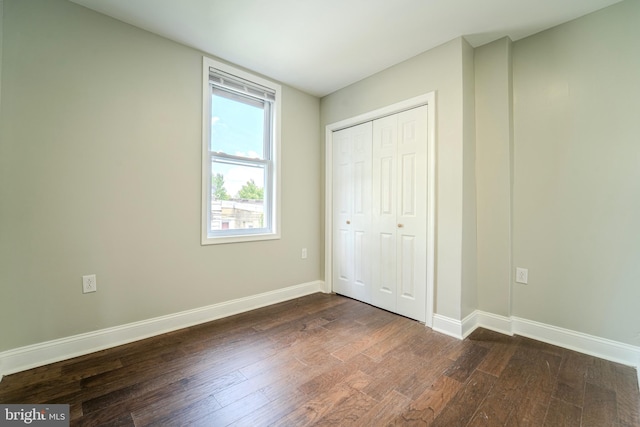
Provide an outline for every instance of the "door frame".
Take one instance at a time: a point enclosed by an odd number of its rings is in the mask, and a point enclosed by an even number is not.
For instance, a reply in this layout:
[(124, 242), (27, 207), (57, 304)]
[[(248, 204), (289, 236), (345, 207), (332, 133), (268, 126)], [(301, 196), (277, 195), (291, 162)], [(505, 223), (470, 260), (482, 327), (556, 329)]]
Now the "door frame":
[(427, 269), (426, 306), (426, 318), (421, 320), (429, 327), (433, 326), (435, 283), (435, 231), (436, 151), (435, 147), (436, 127), (435, 116), (436, 104), (436, 92), (430, 92), (391, 105), (367, 112), (350, 118), (326, 125), (325, 130), (325, 271), (325, 292), (329, 293), (333, 292), (333, 285), (332, 281), (333, 273), (333, 217), (333, 132), (417, 107), (427, 105), (427, 124), (428, 128), (427, 141), (427, 162), (428, 166), (427, 177)]

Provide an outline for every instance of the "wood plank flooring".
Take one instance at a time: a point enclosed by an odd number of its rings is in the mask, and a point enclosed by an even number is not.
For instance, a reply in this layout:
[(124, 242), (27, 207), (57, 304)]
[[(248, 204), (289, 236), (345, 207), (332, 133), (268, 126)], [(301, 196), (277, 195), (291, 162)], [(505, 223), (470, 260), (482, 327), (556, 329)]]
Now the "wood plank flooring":
[(640, 395), (634, 369), (525, 338), (506, 336), (479, 328), (463, 342), (435, 332), (422, 324), (338, 295), (315, 294), (306, 297), (58, 363), (7, 376), (0, 383), (0, 403), (70, 403), (73, 426), (272, 426), (389, 426), (612, 426), (621, 427), (640, 426)]

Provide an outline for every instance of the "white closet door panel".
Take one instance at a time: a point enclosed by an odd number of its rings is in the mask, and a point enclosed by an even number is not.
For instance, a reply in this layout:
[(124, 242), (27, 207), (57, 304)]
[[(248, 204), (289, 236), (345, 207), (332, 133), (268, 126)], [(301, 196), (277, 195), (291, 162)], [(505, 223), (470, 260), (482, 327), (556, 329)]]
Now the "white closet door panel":
[(349, 230), (343, 229), (339, 231), (339, 236), (337, 244), (339, 249), (338, 254), (341, 260), (345, 260), (340, 262), (339, 262), (337, 270), (339, 274), (338, 279), (348, 284), (352, 281), (353, 275), (352, 269), (353, 265), (348, 260), (352, 258), (351, 242), (351, 238)]
[(333, 249), (334, 291), (369, 303), (371, 290), (371, 260), (370, 247), (371, 232), (370, 228), (371, 216), (371, 134), (372, 126), (371, 122), (334, 132), (334, 154), (333, 163), (336, 170), (334, 174), (333, 191), (334, 214), (333, 219)]
[(364, 215), (365, 201), (366, 195), (364, 189), (366, 178), (363, 176), (365, 167), (364, 162), (358, 162), (354, 164), (353, 187), (353, 213), (356, 215)]
[(371, 302), (371, 240), (372, 236), (371, 229), (371, 185), (372, 163), (371, 157), (372, 143), (372, 123), (368, 122), (351, 128), (353, 148), (352, 155), (353, 169), (352, 184), (353, 188), (352, 229), (354, 240), (354, 270), (358, 276), (354, 278), (352, 297), (368, 303)]
[(402, 207), (398, 213), (403, 220), (409, 220), (418, 219), (423, 226), (423, 232), (426, 237), (427, 193), (427, 114), (427, 105), (399, 113), (398, 120), (401, 131), (399, 137), (398, 152), (401, 168), (399, 172), (400, 190), (403, 199), (400, 203)]
[(374, 242), (371, 249), (372, 255), (372, 304), (390, 311), (395, 311), (397, 294), (396, 246), (397, 168), (396, 152), (397, 148), (397, 117), (394, 115), (373, 121), (372, 168), (372, 221), (371, 226)]
[(398, 148), (399, 169), (398, 174), (400, 200), (397, 214), (398, 230), (398, 288), (396, 312), (408, 317), (424, 321), (426, 313), (426, 289), (427, 277), (426, 273), (427, 257), (426, 249), (427, 237), (427, 105), (398, 114), (399, 141)]
[(416, 205), (417, 201), (416, 188), (417, 185), (416, 180), (416, 153), (411, 153), (409, 154), (403, 154), (400, 160), (400, 175), (399, 180), (401, 188), (399, 192), (400, 198), (400, 215), (404, 217), (411, 216), (416, 216)]
[(395, 215), (395, 190), (394, 186), (395, 178), (394, 173), (395, 169), (394, 164), (394, 158), (390, 156), (379, 159), (379, 174), (374, 179), (380, 185), (376, 192), (379, 198), (376, 200), (377, 214), (380, 216), (386, 216), (390, 218)]
[(404, 298), (415, 299), (417, 285), (414, 277), (416, 266), (416, 261), (415, 256), (417, 241), (416, 236), (401, 234), (399, 237), (399, 241), (400, 245), (399, 250), (400, 254), (399, 258), (401, 262), (399, 266), (399, 274), (398, 278), (399, 288), (399, 297)]
[(353, 174), (351, 178), (352, 196), (352, 211), (354, 219), (361, 224), (359, 228), (369, 227), (371, 219), (371, 178), (372, 168), (371, 151), (372, 123), (368, 122), (348, 129), (352, 134), (352, 144), (353, 148), (351, 158), (351, 162), (353, 165)]
[[(336, 188), (338, 192), (336, 196), (337, 203), (336, 204), (336, 208), (340, 215), (350, 216), (350, 200), (351, 196), (350, 192), (351, 188), (338, 185)], [(351, 165), (347, 163), (338, 164), (337, 169), (338, 183), (348, 182), (350, 178), (351, 174)]]
[(334, 228), (333, 235), (334, 268), (333, 279), (333, 285), (335, 292), (344, 293), (349, 293), (353, 278), (352, 265), (349, 260), (353, 258), (351, 231), (346, 221), (351, 215), (351, 186), (347, 185), (351, 176), (351, 166), (350, 162), (351, 150), (348, 133), (335, 133), (335, 147), (333, 161), (335, 172), (333, 184), (333, 196), (334, 200), (333, 219)]
[(338, 293), (349, 293), (353, 279), (353, 263), (349, 261), (353, 258), (353, 248), (351, 232), (347, 227), (341, 227), (333, 231), (333, 250), (334, 254), (333, 277), (333, 283), (334, 291)]
[(395, 311), (396, 307), (396, 254), (396, 238), (395, 233), (380, 233), (376, 251), (379, 255), (378, 259), (373, 258), (373, 263), (376, 271), (371, 281), (375, 284), (372, 295), (372, 303), (377, 306), (390, 311)]
[(366, 231), (359, 230), (354, 232), (354, 260), (353, 264), (354, 268), (354, 275), (352, 297), (364, 301), (368, 302), (370, 293), (369, 272), (370, 262), (369, 251), (366, 244)]
[(404, 233), (398, 236), (399, 255), (398, 259), (399, 271), (398, 279), (399, 288), (396, 308), (396, 312), (405, 316), (419, 320), (424, 321), (426, 313), (426, 247), (424, 235), (413, 235)]
[(396, 238), (395, 234), (389, 233), (381, 233), (379, 236), (380, 257), (379, 261), (380, 269), (380, 280), (379, 291), (389, 294), (395, 294), (396, 272), (396, 265), (395, 261), (396, 255)]

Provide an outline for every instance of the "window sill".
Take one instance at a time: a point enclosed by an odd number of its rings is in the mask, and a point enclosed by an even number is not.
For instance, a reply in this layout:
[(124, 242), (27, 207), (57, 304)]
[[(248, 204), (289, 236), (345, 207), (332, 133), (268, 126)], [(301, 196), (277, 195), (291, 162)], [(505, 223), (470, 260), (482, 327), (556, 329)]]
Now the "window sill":
[(202, 246), (210, 245), (223, 244), (236, 243), (251, 242), (269, 240), (280, 240), (280, 233), (265, 233), (263, 234), (256, 234), (240, 235), (232, 236), (210, 237), (203, 237), (201, 243)]

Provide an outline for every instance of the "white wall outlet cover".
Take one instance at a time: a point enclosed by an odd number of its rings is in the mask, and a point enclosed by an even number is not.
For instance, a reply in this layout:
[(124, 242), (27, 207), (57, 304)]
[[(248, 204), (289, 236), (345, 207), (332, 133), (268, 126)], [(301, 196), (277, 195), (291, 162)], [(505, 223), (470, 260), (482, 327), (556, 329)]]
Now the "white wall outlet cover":
[(524, 268), (516, 268), (516, 282), (518, 283), (527, 284), (528, 282), (528, 269)]
[(96, 276), (95, 274), (93, 275), (88, 275), (82, 276), (83, 292), (84, 293), (96, 292), (97, 290), (97, 283)]

